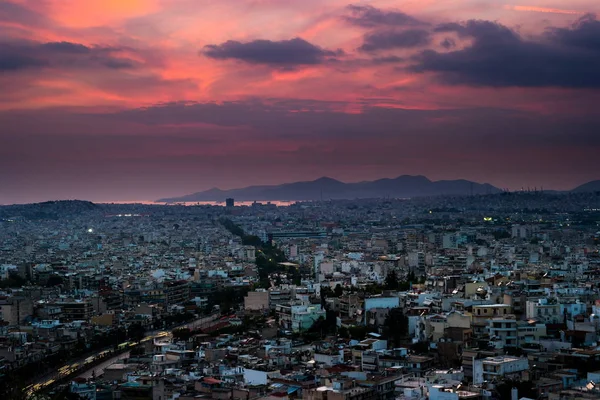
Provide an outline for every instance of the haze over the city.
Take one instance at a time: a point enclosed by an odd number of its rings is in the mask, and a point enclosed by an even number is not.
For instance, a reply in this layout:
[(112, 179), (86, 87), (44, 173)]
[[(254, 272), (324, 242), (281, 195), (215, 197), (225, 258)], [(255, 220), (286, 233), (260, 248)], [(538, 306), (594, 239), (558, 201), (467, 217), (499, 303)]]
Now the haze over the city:
[(463, 178), (517, 191), (524, 186), (566, 190), (599, 177), (600, 155), (600, 40), (599, 2), (594, 0), (525, 0), (349, 1), (328, 0), (114, 1), (12, 0), (0, 4), (0, 204), (75, 198), (97, 201), (150, 200), (216, 188), (225, 189), (308, 180), (326, 176), (350, 182), (411, 174), (437, 180)]

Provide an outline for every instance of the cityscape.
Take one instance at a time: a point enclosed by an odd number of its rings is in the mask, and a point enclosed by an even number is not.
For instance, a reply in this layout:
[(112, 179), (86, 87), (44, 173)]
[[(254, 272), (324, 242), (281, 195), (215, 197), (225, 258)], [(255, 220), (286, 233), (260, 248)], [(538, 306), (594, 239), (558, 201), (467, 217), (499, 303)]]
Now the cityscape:
[(439, 196), (410, 199), (372, 199), (308, 201), (279, 206), (266, 202), (238, 206), (232, 197), (222, 205), (97, 204), (83, 201), (59, 201), (0, 207), (1, 242), (0, 363), (5, 398), (40, 395), (74, 395), (89, 399), (116, 398), (180, 399), (213, 398), (253, 399), (258, 398), (321, 399), (331, 396), (342, 399), (500, 399), (507, 398), (594, 399), (600, 395), (595, 385), (600, 373), (600, 298), (600, 192), (553, 194), (534, 190), (483, 195)]
[(600, 0), (0, 0), (0, 400), (600, 400)]

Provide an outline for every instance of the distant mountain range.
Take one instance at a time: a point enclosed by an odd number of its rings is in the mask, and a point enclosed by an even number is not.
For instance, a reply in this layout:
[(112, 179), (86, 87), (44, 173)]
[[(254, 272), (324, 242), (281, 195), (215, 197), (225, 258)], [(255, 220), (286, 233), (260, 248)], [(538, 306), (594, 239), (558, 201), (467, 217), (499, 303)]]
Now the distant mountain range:
[(596, 192), (600, 192), (600, 180), (596, 180), (584, 184), (577, 187), (571, 190), (571, 192), (576, 193), (585, 193)]
[(157, 202), (173, 203), (180, 202), (223, 201), (227, 198), (232, 198), (241, 201), (295, 200), (299, 201), (316, 200), (370, 198), (406, 198), (448, 195), (492, 194), (502, 192), (502, 190), (487, 183), (482, 184), (466, 180), (450, 180), (432, 181), (423, 176), (414, 176), (404, 175), (393, 179), (383, 179), (353, 183), (346, 183), (327, 177), (323, 177), (313, 181), (299, 182), (267, 186), (252, 186), (238, 189), (222, 190), (215, 188), (205, 191), (179, 197), (158, 199)]

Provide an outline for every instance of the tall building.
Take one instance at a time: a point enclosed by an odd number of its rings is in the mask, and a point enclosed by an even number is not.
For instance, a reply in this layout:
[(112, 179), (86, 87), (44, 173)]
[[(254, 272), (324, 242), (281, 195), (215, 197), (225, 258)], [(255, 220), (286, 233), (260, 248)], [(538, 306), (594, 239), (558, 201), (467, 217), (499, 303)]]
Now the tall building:
[(226, 208), (227, 206), (229, 208), (234, 207), (235, 203), (234, 199), (232, 198), (227, 198), (226, 201)]

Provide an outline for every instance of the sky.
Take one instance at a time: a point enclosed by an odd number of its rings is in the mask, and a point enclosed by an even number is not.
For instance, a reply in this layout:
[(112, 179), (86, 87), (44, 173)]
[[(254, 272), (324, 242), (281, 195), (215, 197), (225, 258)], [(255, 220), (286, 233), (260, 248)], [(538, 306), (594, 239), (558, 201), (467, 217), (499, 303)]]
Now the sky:
[(0, 205), (69, 198), (102, 201), (148, 200), (181, 195), (217, 187), (222, 189), (316, 179), (324, 175), (348, 182), (406, 175), (424, 175), (434, 180), (463, 178), (516, 190), (526, 186), (565, 190), (600, 177), (600, 19), (599, 0), (368, 0), (350, 2), (333, 0), (0, 0)]

